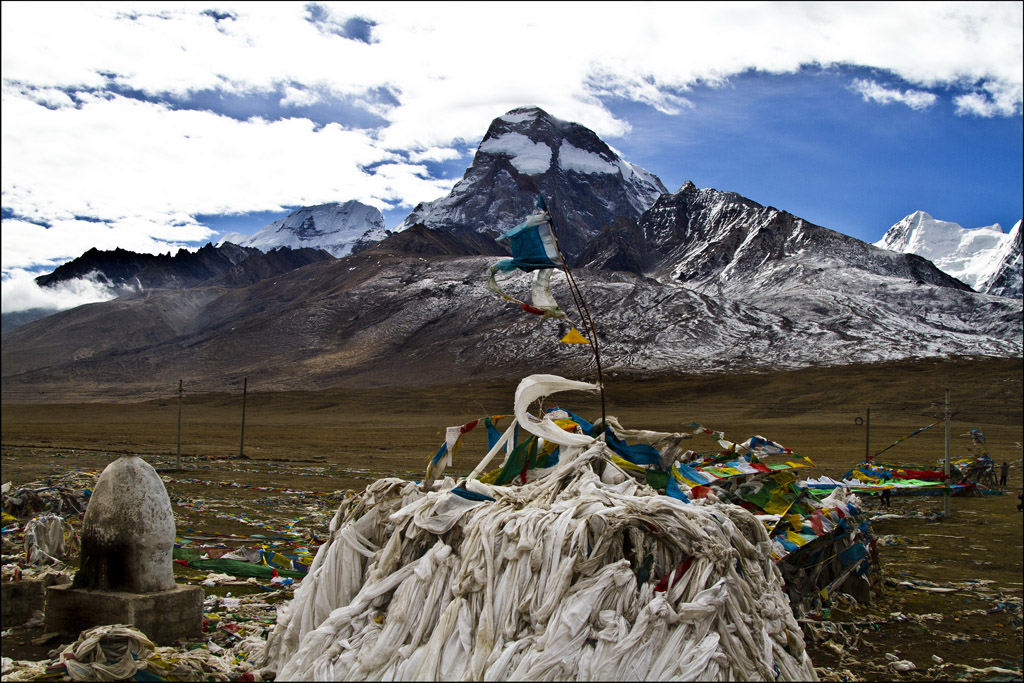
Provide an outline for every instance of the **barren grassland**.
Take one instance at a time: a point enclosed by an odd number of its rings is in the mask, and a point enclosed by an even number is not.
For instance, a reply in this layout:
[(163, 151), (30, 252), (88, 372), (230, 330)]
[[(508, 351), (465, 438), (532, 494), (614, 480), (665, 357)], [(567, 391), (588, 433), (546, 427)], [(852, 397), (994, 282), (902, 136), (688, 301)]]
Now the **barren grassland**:
[[(875, 522), (875, 532), (889, 543), (879, 548), (885, 588), (868, 606), (838, 603), (807, 644), (821, 676), (837, 680), (1002, 680), (1008, 670), (1021, 679), (1022, 515), (1015, 510), (1021, 486), (1021, 444), (1024, 440), (1024, 363), (1019, 359), (920, 361), (760, 374), (688, 376), (638, 380), (606, 377), (607, 414), (617, 416), (624, 427), (687, 432), (693, 422), (723, 432), (732, 441), (760, 434), (811, 458), (818, 466), (805, 474), (840, 477), (865, 457), (865, 426), (855, 424), (870, 411), (870, 451), (875, 452), (942, 416), (945, 389), (949, 388), (953, 412), (951, 457), (965, 456), (972, 443), (966, 432), (975, 427), (986, 434), (988, 451), (997, 462), (1017, 461), (1010, 473), (1009, 494), (952, 498), (952, 517), (930, 520), (924, 514), (943, 511), (943, 497), (895, 496), (891, 512), (907, 516)], [(258, 379), (250, 376), (241, 449), (242, 393), (186, 395), (181, 404), (181, 470), (177, 455), (178, 396), (136, 403), (3, 404), (2, 411), (2, 480), (22, 484), (76, 470), (95, 474), (122, 452), (138, 453), (162, 470), (182, 533), (247, 535), (283, 531), (322, 536), (342, 490), (357, 489), (382, 476), (419, 479), (448, 427), (490, 415), (510, 414), (516, 383), (440, 386), (407, 391), (378, 389), (261, 393)], [(901, 466), (935, 467), (944, 451), (942, 423), (886, 452), (879, 460)], [(470, 433), (449, 474), (468, 474), (487, 448), (483, 428)], [(598, 397), (573, 392), (552, 398), (584, 418), (601, 416)], [(914, 662), (915, 671), (894, 671), (885, 653)], [(715, 445), (707, 438), (693, 440), (694, 450), (711, 451)], [(4, 656), (23, 656), (5, 637)], [(863, 497), (867, 510), (879, 509), (873, 497)]]

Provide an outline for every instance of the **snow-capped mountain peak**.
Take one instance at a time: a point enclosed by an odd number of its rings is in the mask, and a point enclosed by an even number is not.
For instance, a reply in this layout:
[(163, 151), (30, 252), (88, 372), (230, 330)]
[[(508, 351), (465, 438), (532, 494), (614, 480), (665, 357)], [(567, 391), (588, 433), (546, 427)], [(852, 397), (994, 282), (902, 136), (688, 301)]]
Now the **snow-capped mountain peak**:
[(322, 249), (337, 257), (346, 256), (362, 245), (376, 242), (387, 236), (384, 219), (379, 209), (354, 200), (341, 203), (335, 202), (300, 208), (284, 218), (271, 223), (249, 237), (235, 233), (224, 236), (218, 244), (230, 241), (242, 246), (255, 247), (265, 252), (283, 246), (295, 249), (305, 247)]
[[(890, 250), (907, 253), (913, 253), (928, 259), (945, 272), (981, 292), (987, 292), (986, 287), (1002, 267), (1012, 240), (998, 224), (967, 229), (954, 222), (938, 220), (923, 211), (916, 211), (892, 226), (875, 245)], [(1021, 297), (1019, 289), (1012, 296)]]
[(587, 242), (603, 228), (622, 218), (634, 220), (667, 190), (655, 175), (625, 160), (593, 132), (580, 124), (559, 119), (535, 106), (515, 108), (492, 121), (469, 168), (448, 196), (417, 206), (399, 229), (422, 223), (428, 228), (498, 235), (517, 224), (532, 211), (538, 194), (543, 195), (558, 227), (560, 246), (570, 259), (576, 256)]
[(1021, 221), (1018, 221), (1009, 234), (997, 253), (995, 261), (998, 265), (990, 274), (979, 281), (977, 290), (982, 292), (1006, 297), (1019, 298), (1024, 297), (1024, 259), (1022, 255), (1022, 244)]

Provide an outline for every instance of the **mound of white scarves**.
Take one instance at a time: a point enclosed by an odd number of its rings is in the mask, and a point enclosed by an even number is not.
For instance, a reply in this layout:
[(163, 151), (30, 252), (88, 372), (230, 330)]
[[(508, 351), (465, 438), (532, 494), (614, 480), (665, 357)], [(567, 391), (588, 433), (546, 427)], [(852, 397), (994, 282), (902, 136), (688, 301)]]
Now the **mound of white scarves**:
[(816, 675), (783, 590), (764, 526), (741, 507), (714, 502), (686, 503), (660, 494), (616, 468), (604, 443), (593, 439), (588, 447), (574, 442), (551, 471), (519, 487), (490, 486), (469, 479), (464, 496), (451, 492), (456, 483), (448, 477), (426, 492), (417, 484), (395, 478), (382, 479), (343, 501), (308, 573), (290, 604), (282, 608), (266, 649), (267, 666), (282, 680), (812, 680)]

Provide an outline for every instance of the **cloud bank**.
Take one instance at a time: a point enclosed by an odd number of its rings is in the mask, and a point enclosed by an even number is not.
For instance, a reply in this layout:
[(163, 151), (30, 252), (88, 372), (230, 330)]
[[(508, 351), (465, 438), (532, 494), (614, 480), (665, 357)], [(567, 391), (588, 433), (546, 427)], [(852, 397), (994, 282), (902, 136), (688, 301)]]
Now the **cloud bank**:
[(79, 278), (63, 281), (51, 287), (39, 287), (33, 279), (38, 274), (20, 269), (12, 269), (4, 273), (0, 289), (2, 293), (0, 311), (5, 314), (33, 309), (42, 309), (58, 311), (73, 308), (80, 305), (113, 299), (126, 292), (107, 285), (94, 278)]

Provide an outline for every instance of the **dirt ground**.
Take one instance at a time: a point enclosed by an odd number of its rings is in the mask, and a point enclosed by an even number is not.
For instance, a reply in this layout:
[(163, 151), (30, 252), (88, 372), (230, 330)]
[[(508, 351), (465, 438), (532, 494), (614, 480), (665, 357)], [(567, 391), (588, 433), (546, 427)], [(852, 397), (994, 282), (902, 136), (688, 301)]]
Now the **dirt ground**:
[[(733, 441), (758, 433), (811, 458), (818, 467), (806, 474), (839, 477), (862, 459), (867, 446), (873, 453), (941, 417), (946, 387), (951, 393), (951, 457), (962, 457), (973, 445), (966, 432), (975, 427), (985, 433), (987, 450), (997, 462), (1013, 461), (1007, 494), (952, 498), (950, 518), (942, 518), (942, 496), (896, 496), (887, 512), (870, 496), (862, 500), (869, 511), (893, 515), (875, 521), (885, 590), (869, 605), (838, 603), (825, 620), (809, 626), (809, 651), (821, 677), (832, 680), (1020, 680), (1022, 668), (1022, 515), (1015, 509), (1022, 486), (1021, 456), (1024, 365), (1020, 359), (979, 361), (919, 362), (756, 375), (665, 378), (639, 381), (606, 378), (607, 412), (629, 428), (690, 432), (692, 422), (721, 431)], [(161, 471), (182, 535), (233, 534), (248, 541), (278, 535), (308, 538), (323, 537), (342, 490), (359, 489), (383, 475), (421, 479), (428, 459), (444, 439), (444, 427), (511, 412), (515, 383), (436, 388), (409, 392), (385, 390), (270, 393), (250, 392), (246, 398), (243, 445), (241, 394), (186, 395), (181, 406), (181, 456), (177, 447), (178, 397), (145, 402), (2, 406), (2, 478), (17, 485), (63, 475), (87, 481), (123, 452), (140, 454)], [(880, 461), (934, 468), (944, 451), (942, 423), (878, 456)], [(3, 655), (17, 659), (42, 659), (56, 644), (31, 645), (38, 633), (14, 629), (3, 637)], [(470, 433), (450, 473), (468, 474), (485, 450), (483, 429)], [(584, 394), (559, 395), (561, 405), (587, 418), (600, 416), (600, 400)], [(895, 671), (894, 660), (913, 661), (914, 671)], [(870, 407), (870, 444), (862, 423)], [(710, 442), (694, 440), (695, 450), (711, 450)]]

